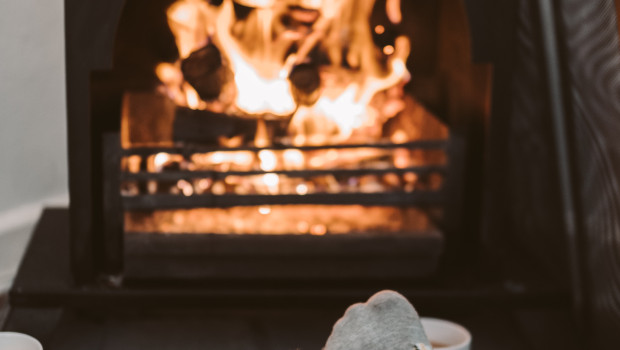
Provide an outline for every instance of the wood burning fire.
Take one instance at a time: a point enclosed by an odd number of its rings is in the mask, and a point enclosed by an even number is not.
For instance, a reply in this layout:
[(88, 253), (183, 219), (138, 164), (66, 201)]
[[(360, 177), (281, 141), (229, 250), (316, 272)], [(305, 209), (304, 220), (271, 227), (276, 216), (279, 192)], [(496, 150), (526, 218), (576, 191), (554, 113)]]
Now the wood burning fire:
[[(444, 141), (448, 135), (447, 128), (404, 90), (412, 76), (406, 64), (411, 51), (409, 37), (397, 33), (402, 17), (399, 0), (261, 0), (232, 1), (177, 0), (167, 9), (167, 20), (178, 50), (177, 61), (159, 63), (154, 70), (161, 83), (153, 92), (125, 92), (120, 140), (124, 148), (122, 193), (129, 203), (125, 219), (125, 231), (229, 233), (270, 233), (256, 227), (268, 216), (282, 224), (272, 232), (289, 233), (400, 232), (411, 226), (407, 217), (424, 217), (416, 209), (361, 202), (334, 200), (330, 195), (376, 195), (395, 193), (410, 194), (441, 189), (445, 159)], [(140, 199), (146, 196), (172, 196), (196, 199), (195, 206), (144, 206)], [(246, 208), (226, 208), (232, 205), (206, 205), (224, 208), (206, 209), (204, 198), (225, 196), (264, 199), (234, 203)], [(338, 204), (359, 204), (335, 215), (328, 213)], [(365, 224), (351, 223), (348, 214), (369, 218)], [(407, 205), (408, 196), (392, 205)], [(214, 217), (227, 218), (224, 224), (218, 224)], [(268, 196), (283, 199), (263, 201)]]

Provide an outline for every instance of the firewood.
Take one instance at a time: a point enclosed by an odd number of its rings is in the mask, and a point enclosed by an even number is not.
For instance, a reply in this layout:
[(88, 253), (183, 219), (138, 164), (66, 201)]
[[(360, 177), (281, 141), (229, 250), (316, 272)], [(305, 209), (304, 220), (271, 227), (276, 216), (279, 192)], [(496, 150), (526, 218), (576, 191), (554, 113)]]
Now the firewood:
[(222, 58), (219, 50), (214, 44), (209, 44), (204, 47), (190, 54), (191, 55), (182, 61), (181, 67), (185, 80), (194, 88), (201, 98), (206, 101), (214, 99), (218, 97), (221, 91), (222, 87), (226, 81), (226, 71), (222, 64)]
[[(222, 138), (242, 137), (243, 144), (247, 144), (255, 138), (258, 123), (260, 118), (212, 112), (207, 110), (193, 110), (189, 108), (181, 107), (177, 107), (173, 128), (173, 141), (213, 145), (218, 145)], [(272, 119), (262, 119), (265, 123), (269, 138), (279, 138), (285, 136), (288, 125), (288, 120)]]
[(294, 88), (295, 96), (296, 100), (301, 104), (311, 105), (315, 102), (318, 95), (314, 93), (320, 86), (320, 78), (318, 65), (313, 64), (301, 64), (294, 67), (294, 68), (290, 74), (289, 78)]
[(178, 107), (176, 113), (173, 128), (173, 140), (176, 142), (184, 142), (204, 144), (217, 145), (220, 137), (232, 137), (242, 135), (249, 140), (255, 135), (257, 121), (204, 110), (193, 110), (188, 108)]

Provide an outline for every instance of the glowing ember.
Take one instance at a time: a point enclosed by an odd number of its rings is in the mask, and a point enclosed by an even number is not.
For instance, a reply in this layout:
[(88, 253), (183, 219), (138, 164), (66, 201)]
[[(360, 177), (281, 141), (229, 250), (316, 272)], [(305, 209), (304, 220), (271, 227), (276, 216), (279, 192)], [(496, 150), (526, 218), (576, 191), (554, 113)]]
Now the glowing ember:
[(271, 209), (268, 207), (259, 207), (259, 210), (258, 208), (259, 213), (263, 215), (267, 215), (271, 213)]
[(303, 168), (305, 163), (305, 156), (301, 151), (297, 150), (290, 149), (283, 152), (283, 157), (286, 169), (289, 170), (298, 170)]
[(277, 167), (277, 158), (274, 152), (269, 150), (261, 150), (258, 155), (260, 160), (260, 166), (263, 171), (272, 171), (276, 169)]
[(185, 85), (185, 89), (187, 101), (187, 105), (192, 109), (198, 109), (200, 106), (200, 99), (197, 92), (190, 86), (189, 85)]
[(278, 192), (278, 187), (280, 180), (279, 176), (275, 174), (271, 173), (263, 175), (262, 180), (265, 185), (269, 188), (269, 192), (273, 194), (277, 194)]
[(305, 184), (299, 184), (296, 188), (296, 190), (297, 194), (302, 195), (306, 195), (308, 192), (308, 186)]
[(404, 209), (385, 207), (296, 205), (294, 206), (272, 206), (179, 210), (158, 210), (151, 214), (139, 212), (130, 212), (125, 214), (125, 230), (132, 232), (199, 233), (230, 234), (312, 234), (316, 235), (361, 233), (377, 235), (385, 235), (396, 234), (413, 235), (428, 229), (432, 225), (427, 215), (417, 209)]
[(170, 157), (169, 158), (169, 154), (163, 153), (158, 153), (154, 158), (153, 164), (154, 164), (155, 169), (161, 170), (163, 167), (168, 161)]
[(129, 172), (133, 173), (137, 173), (140, 169), (140, 166), (142, 162), (142, 158), (139, 156), (135, 155), (127, 158), (126, 166)]
[(327, 232), (327, 228), (325, 225), (319, 224), (317, 225), (315, 225), (310, 228), (310, 233), (313, 235), (325, 235)]
[(192, 184), (184, 180), (179, 180), (177, 184), (177, 185), (181, 190), (184, 196), (189, 196), (193, 195), (194, 191)]

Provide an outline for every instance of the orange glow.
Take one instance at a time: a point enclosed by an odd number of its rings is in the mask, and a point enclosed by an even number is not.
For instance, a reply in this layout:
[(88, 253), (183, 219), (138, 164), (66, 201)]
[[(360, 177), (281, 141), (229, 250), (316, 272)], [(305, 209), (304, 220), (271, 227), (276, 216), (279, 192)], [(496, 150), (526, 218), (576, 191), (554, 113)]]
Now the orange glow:
[(207, 3), (200, 0), (185, 0), (174, 3), (167, 11), (169, 25), (175, 37), (181, 59), (188, 57), (194, 50), (198, 49), (206, 43), (208, 34), (207, 27), (207, 19), (209, 11)]
[(299, 221), (297, 225), (297, 229), (299, 233), (304, 234), (308, 233), (310, 226), (307, 221)]
[(258, 153), (258, 156), (260, 160), (260, 166), (263, 171), (272, 171), (276, 169), (277, 167), (278, 161), (276, 156), (274, 152), (269, 150), (263, 150)]
[(181, 190), (184, 196), (189, 196), (193, 195), (194, 191), (192, 184), (184, 180), (179, 180), (177, 184), (177, 185)]
[(165, 153), (158, 153), (154, 158), (154, 164), (155, 168), (161, 169), (166, 163), (169, 160), (170, 156), (169, 154)]
[(220, 164), (226, 161), (227, 159), (227, 153), (221, 152), (213, 152), (215, 153), (211, 154), (211, 162), (214, 164)]
[[(382, 25), (371, 26), (370, 19), (376, 0), (222, 0), (219, 6), (204, 0), (176, 0), (167, 10), (168, 23), (177, 45), (179, 60), (157, 64), (155, 72), (161, 83), (156, 90), (173, 101), (173, 106), (212, 112), (194, 114), (229, 116), (234, 131), (212, 139), (217, 151), (209, 149), (190, 156), (162, 153), (143, 159), (149, 172), (202, 171), (193, 178), (175, 181), (147, 181), (147, 189), (150, 194), (171, 193), (181, 196), (214, 195), (297, 195), (311, 200), (315, 194), (348, 193), (384, 193), (394, 191), (409, 191), (426, 186), (426, 178), (399, 170), (423, 163), (424, 155), (404, 148), (372, 147), (373, 142), (403, 144), (420, 137), (423, 121), (413, 118), (425, 112), (404, 90), (411, 77), (406, 63), (412, 50), (407, 36), (398, 36), (392, 45), (375, 45), (373, 34), (383, 35), (388, 29)], [(382, 231), (399, 232), (410, 226), (408, 214), (401, 208), (321, 205), (288, 207), (259, 205), (252, 207), (244, 207), (159, 211), (143, 222), (137, 214), (131, 224), (145, 232), (153, 227), (162, 232), (258, 233), (323, 235), (351, 232)], [(208, 55), (217, 54), (217, 72), (209, 71), (206, 80), (197, 82), (186, 64), (202, 54)], [(401, 0), (387, 0), (385, 9), (390, 22), (397, 24), (402, 21)], [(140, 159), (127, 159), (127, 168), (134, 172), (140, 172)], [(247, 16), (237, 18), (234, 5), (248, 6)], [(201, 89), (202, 83), (218, 88), (214, 93)], [(341, 147), (352, 144), (370, 145), (362, 147)], [(288, 25), (290, 18), (301, 25)]]
[(186, 93), (187, 102), (187, 106), (191, 108), (192, 109), (197, 109), (201, 106), (201, 101), (199, 96), (195, 89), (190, 86), (189, 84), (185, 84), (184, 89)]
[(136, 173), (140, 171), (140, 165), (142, 162), (142, 158), (139, 156), (136, 155), (128, 157), (127, 163), (128, 163), (127, 167), (129, 171), (129, 172)]
[(395, 52), (395, 48), (391, 45), (388, 45), (383, 48), (383, 53), (388, 56), (393, 54)]
[(402, 19), (401, 6), (401, 1), (399, 0), (387, 0), (386, 5), (386, 11), (389, 19), (392, 23), (397, 24), (401, 23)]
[(306, 195), (308, 192), (308, 186), (305, 184), (299, 184), (296, 188), (296, 190), (297, 194), (302, 195)]
[(237, 151), (239, 152), (234, 152), (233, 157), (233, 162), (235, 165), (242, 166), (249, 166), (253, 163), (254, 159), (253, 154), (252, 152), (242, 151)]
[(267, 207), (259, 207), (258, 212), (259, 210), (259, 213), (263, 215), (267, 215), (271, 213), (271, 208)]
[(263, 176), (263, 183), (269, 187), (277, 187), (279, 183), (279, 178), (277, 174), (269, 173), (264, 175)]
[(304, 168), (305, 158), (303, 153), (298, 150), (291, 149), (283, 151), (283, 155), (285, 166), (288, 169), (295, 170)]
[(392, 135), (391, 140), (393, 143), (398, 144), (402, 144), (406, 142), (407, 142), (408, 138), (406, 133), (401, 129), (399, 129)]
[(310, 228), (310, 233), (313, 235), (324, 235), (327, 233), (327, 229), (325, 225), (319, 224), (320, 225), (315, 225), (311, 227)]
[[(221, 53), (226, 68), (232, 71), (232, 79), (225, 83), (216, 106), (232, 113), (257, 117), (268, 116), (279, 118), (292, 118), (289, 132), (297, 144), (317, 144), (345, 141), (355, 133), (380, 119), (382, 123), (390, 118), (371, 106), (372, 99), (379, 93), (408, 80), (409, 76), (405, 63), (409, 54), (409, 40), (405, 37), (398, 37), (394, 46), (376, 48), (369, 33), (373, 30), (379, 34), (385, 32), (384, 26), (371, 27), (368, 20), (376, 0), (234, 0), (253, 9), (245, 20), (239, 21), (235, 15), (233, 0), (224, 0), (220, 6), (214, 6), (203, 0), (177, 0), (168, 10), (168, 22), (177, 42), (180, 59), (187, 58), (193, 52), (210, 43), (215, 45)], [(307, 61), (310, 51), (323, 47), (332, 64), (319, 67), (320, 85), (307, 99), (315, 101), (309, 104), (295, 96), (291, 74), (296, 66)], [(182, 81), (179, 64), (162, 63), (157, 68), (157, 74), (174, 100), (181, 105), (194, 109), (210, 109), (211, 104), (201, 100), (195, 89)], [(317, 12), (308, 16), (308, 12), (303, 12), (310, 26), (306, 33), (285, 28), (280, 21), (283, 16), (293, 16), (295, 7)], [(400, 0), (391, 0), (386, 3), (386, 10), (391, 21), (397, 23), (401, 21)], [(374, 53), (378, 49), (390, 56), (385, 67)], [(257, 136), (256, 144), (260, 147), (265, 142)]]

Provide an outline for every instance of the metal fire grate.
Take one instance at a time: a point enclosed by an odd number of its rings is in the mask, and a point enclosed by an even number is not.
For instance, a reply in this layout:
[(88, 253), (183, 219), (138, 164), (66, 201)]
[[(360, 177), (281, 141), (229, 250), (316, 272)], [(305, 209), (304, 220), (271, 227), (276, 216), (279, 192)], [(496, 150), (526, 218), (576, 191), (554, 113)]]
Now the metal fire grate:
[[(184, 209), (199, 207), (216, 207), (307, 204), (340, 205), (415, 206), (439, 206), (443, 200), (442, 191), (429, 189), (411, 191), (385, 191), (368, 193), (358, 192), (295, 194), (199, 194), (186, 195), (180, 194), (142, 194), (130, 196), (122, 196), (122, 207), (127, 210)], [(134, 181), (138, 182), (157, 181), (171, 182), (201, 178), (217, 180), (230, 176), (247, 177), (268, 174), (275, 174), (292, 178), (306, 178), (325, 175), (332, 175), (338, 177), (348, 177), (393, 174), (401, 176), (408, 173), (413, 173), (420, 177), (436, 174), (443, 176), (447, 173), (447, 165), (426, 165), (401, 168), (391, 167), (348, 169), (323, 169), (283, 170), (265, 171), (261, 170), (239, 171), (195, 171), (183, 170), (156, 172), (142, 170), (138, 172), (121, 171), (120, 181)], [(232, 152), (243, 151), (257, 153), (264, 150), (281, 151), (290, 150), (311, 151), (337, 149), (341, 150), (367, 148), (388, 150), (404, 149), (411, 150), (446, 150), (448, 140), (425, 140), (400, 144), (388, 143), (313, 146), (292, 147), (288, 146), (223, 148), (194, 146), (174, 147), (144, 147), (121, 150), (118, 154), (123, 157), (138, 156), (145, 158), (162, 153), (180, 155), (185, 159), (190, 159), (192, 155), (220, 151)], [(117, 155), (113, 161), (120, 162)]]
[[(447, 197), (451, 187), (450, 175), (456, 162), (451, 159), (454, 140), (423, 140), (399, 144), (387, 143), (292, 147), (286, 146), (224, 148), (189, 144), (182, 144), (172, 147), (139, 147), (122, 149), (118, 132), (104, 135), (103, 194), (103, 234), (105, 241), (106, 260), (104, 269), (115, 275), (119, 273), (127, 278), (185, 278), (189, 279), (218, 278), (321, 278), (343, 276), (350, 278), (387, 278), (386, 271), (392, 271), (395, 277), (408, 277), (423, 276), (433, 272), (443, 247), (443, 236), (429, 220), (429, 216), (419, 209), (436, 208), (445, 213)], [(330, 234), (323, 236), (283, 234), (225, 235), (208, 232), (197, 234), (183, 231), (170, 235), (163, 231), (157, 233), (126, 229), (125, 222), (127, 213), (149, 213), (170, 210), (264, 206), (288, 206), (325, 205), (337, 211), (337, 206), (388, 207), (417, 211), (406, 220), (418, 220), (416, 215), (420, 215), (423, 224), (396, 235), (381, 231), (350, 235)], [(335, 149), (352, 150), (372, 147), (388, 154), (397, 150), (439, 152), (444, 155), (445, 163), (403, 167), (386, 166), (387, 162), (351, 169), (317, 169), (298, 168), (294, 170), (200, 171), (169, 169), (159, 172), (150, 171), (144, 166), (132, 172), (121, 166), (122, 160), (136, 155), (143, 160), (161, 153), (172, 154), (187, 160), (194, 155), (220, 151), (233, 152), (242, 151), (257, 154), (263, 150), (279, 151), (292, 150), (307, 152)], [(121, 193), (122, 183), (129, 182), (141, 184), (144, 189), (149, 182), (161, 184), (193, 179), (207, 179), (222, 180), (228, 176), (251, 177), (274, 174), (295, 179), (331, 175), (339, 179), (371, 175), (378, 177), (388, 174), (403, 176), (413, 172), (420, 180), (437, 174), (441, 180), (440, 185), (414, 188), (386, 187), (375, 192), (354, 191), (295, 194), (223, 194), (207, 193), (186, 195), (182, 193)], [(282, 258), (288, 261), (287, 268), (282, 267)]]

